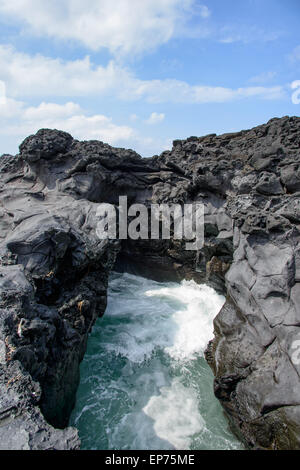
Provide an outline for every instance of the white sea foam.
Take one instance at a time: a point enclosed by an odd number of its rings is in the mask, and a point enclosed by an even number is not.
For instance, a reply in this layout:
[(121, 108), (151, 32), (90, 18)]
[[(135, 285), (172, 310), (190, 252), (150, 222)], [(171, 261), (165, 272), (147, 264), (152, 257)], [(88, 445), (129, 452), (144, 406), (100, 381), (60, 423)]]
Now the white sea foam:
[(159, 396), (152, 396), (147, 404), (143, 409), (146, 414), (154, 420), (154, 429), (158, 437), (171, 443), (175, 448), (184, 450), (190, 448), (191, 440), (192, 436), (204, 429), (205, 423), (198, 410), (197, 396), (195, 391), (191, 388), (184, 387), (178, 378), (172, 380), (171, 386), (161, 388)]
[[(131, 280), (135, 282), (135, 289), (131, 292), (134, 298), (126, 304), (119, 298), (120, 304), (115, 306), (113, 315), (117, 315), (115, 308), (120, 313), (122, 303), (122, 314), (130, 320), (120, 333), (118, 341), (110, 346), (116, 351), (134, 362), (141, 362), (150, 357), (154, 350), (159, 347), (172, 358), (175, 363), (192, 360), (202, 354), (208, 342), (213, 336), (213, 319), (221, 308), (224, 302), (224, 297), (220, 296), (211, 288), (205, 285), (198, 285), (193, 281), (183, 281), (179, 284), (172, 284), (162, 287), (151, 281), (146, 281), (133, 275)], [(194, 389), (185, 387), (177, 377), (172, 382), (170, 387), (160, 387), (160, 395), (152, 395), (142, 411), (154, 420), (154, 429), (158, 437), (167, 441), (177, 449), (188, 449), (193, 435), (200, 432), (204, 426), (204, 421), (198, 410), (198, 400)], [(145, 290), (149, 284), (153, 285), (154, 289)], [(136, 298), (140, 299), (136, 309)], [(147, 312), (150, 304), (152, 310)], [(149, 296), (153, 301), (149, 304)]]
[[(224, 303), (224, 297), (218, 294), (211, 288), (205, 285), (199, 285), (192, 281), (183, 281), (179, 284), (169, 283), (162, 288), (160, 284), (134, 275), (126, 274), (119, 281), (118, 289), (111, 293), (109, 315), (113, 317), (119, 317), (122, 322), (122, 326), (117, 333), (117, 342), (115, 335), (111, 343), (106, 341), (106, 349), (126, 357), (133, 362), (140, 363), (150, 357), (157, 348), (163, 349), (175, 360), (190, 360), (203, 352), (208, 342), (213, 336), (213, 320)], [(119, 296), (121, 286), (123, 294)], [(147, 299), (152, 296), (152, 303)], [(117, 288), (116, 280), (114, 281)]]
[[(221, 308), (224, 302), (224, 297), (218, 294), (211, 288), (205, 285), (198, 285), (193, 281), (182, 281), (180, 285), (175, 287), (170, 287), (147, 291), (145, 295), (153, 297), (158, 295), (161, 299), (168, 298), (172, 298), (182, 302), (185, 308), (175, 310), (170, 319), (169, 324), (173, 324), (169, 334), (175, 333), (171, 341), (171, 345), (165, 347), (165, 351), (173, 358), (177, 360), (191, 360), (204, 351), (207, 344), (213, 336), (213, 320)], [(178, 328), (173, 328), (175, 324)]]
[(78, 426), (84, 448), (113, 449), (180, 449), (237, 448), (237, 442), (227, 431), (221, 407), (213, 396), (211, 371), (203, 359), (203, 351), (213, 335), (213, 320), (223, 304), (224, 298), (206, 285), (198, 285), (192, 281), (184, 281), (180, 283), (160, 283), (129, 274), (114, 274), (110, 280), (107, 310), (103, 319), (98, 320), (91, 336), (81, 370), (81, 385), (78, 392), (76, 409), (73, 414), (73, 422)]

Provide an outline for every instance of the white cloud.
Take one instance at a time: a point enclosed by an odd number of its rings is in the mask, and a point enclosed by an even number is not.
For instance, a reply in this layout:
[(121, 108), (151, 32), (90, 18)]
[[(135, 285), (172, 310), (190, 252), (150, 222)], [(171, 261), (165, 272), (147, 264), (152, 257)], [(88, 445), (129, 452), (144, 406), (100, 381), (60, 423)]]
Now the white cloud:
[[(98, 50), (102, 48), (107, 48), (113, 53), (121, 54), (138, 53), (154, 48), (161, 44), (165, 43), (173, 37), (181, 26), (185, 24), (189, 17), (188, 13), (195, 4), (195, 0), (66, 0), (53, 0), (49, 1), (39, 0), (0, 0), (0, 13), (19, 21), (24, 24), (29, 32), (39, 36), (45, 36), (66, 40), (75, 40), (79, 41), (92, 50)], [(208, 17), (210, 13), (206, 5), (200, 5), (200, 11), (203, 18)]]
[(165, 102), (198, 104), (211, 103), (223, 103), (253, 97), (264, 99), (281, 99), (285, 95), (285, 91), (281, 86), (269, 87), (249, 87), (234, 89), (222, 87), (216, 87), (196, 85), (192, 86), (184, 82), (176, 80), (166, 80), (162, 81), (156, 80), (144, 82), (136, 92), (145, 97), (149, 102), (156, 103), (161, 103)]
[(152, 125), (152, 124), (156, 124), (163, 121), (165, 119), (165, 115), (164, 113), (160, 113), (152, 112), (150, 116), (146, 121), (146, 123)]
[(5, 82), (0, 80), (0, 104), (5, 104), (6, 100), (6, 87)]
[(291, 62), (295, 62), (300, 61), (300, 45), (296, 46), (298, 47), (295, 47), (291, 54), (290, 53), (289, 58)]
[(66, 61), (45, 57), (39, 54), (33, 56), (26, 54), (17, 52), (10, 46), (0, 46), (0, 77), (6, 84), (8, 96), (20, 96), (83, 96), (90, 94), (106, 92), (115, 88), (116, 84), (123, 80), (128, 81), (130, 73), (111, 62), (105, 67), (98, 66), (96, 67), (91, 63), (88, 55), (83, 59), (71, 61)]
[(268, 72), (264, 72), (251, 78), (249, 81), (249, 82), (256, 83), (267, 83), (273, 80), (277, 74), (278, 73), (270, 71)]
[(211, 12), (207, 6), (202, 4), (201, 5), (193, 4), (192, 8), (193, 8), (194, 13), (197, 13), (198, 10), (200, 16), (203, 18), (208, 18), (211, 16)]
[(242, 39), (240, 35), (235, 35), (237, 36), (227, 36), (221, 39), (220, 40), (221, 43), (226, 44), (233, 44), (231, 43), (242, 41)]
[(42, 98), (64, 96), (70, 97), (87, 96), (99, 97), (109, 95), (125, 101), (143, 99), (151, 103), (161, 103), (165, 102), (180, 103), (220, 103), (250, 97), (255, 97), (263, 99), (282, 99), (285, 94), (284, 88), (280, 86), (270, 87), (250, 87), (234, 89), (222, 87), (215, 87), (199, 85), (191, 85), (186, 82), (174, 79), (156, 80), (141, 80), (126, 68), (110, 61), (106, 67), (93, 65), (88, 56), (83, 59), (72, 61), (66, 61), (51, 58), (40, 55), (31, 56), (23, 53), (16, 52), (12, 47), (0, 45), (0, 79), (6, 83), (7, 95), (16, 98), (20, 98), (38, 96)]
[(25, 120), (30, 121), (36, 121), (38, 122), (43, 121), (69, 118), (70, 117), (81, 112), (81, 109), (79, 105), (72, 102), (69, 102), (64, 105), (60, 105), (55, 103), (48, 103), (42, 102), (39, 106), (35, 107), (29, 107), (24, 109), (23, 116)]
[(152, 50), (174, 38), (179, 36), (203, 38), (208, 37), (217, 39), (221, 43), (264, 41), (274, 41), (284, 34), (282, 31), (268, 31), (260, 29), (255, 25), (251, 26), (244, 24), (220, 26), (212, 21), (208, 21), (212, 14), (211, 10), (204, 4), (198, 2), (199, 0), (54, 0), (0, 0), (0, 13), (2, 21), (6, 19), (20, 25), (23, 33), (43, 37), (48, 37), (65, 41), (74, 41), (79, 42), (89, 49), (95, 51), (105, 48), (118, 57), (126, 55), (140, 54)]
[(24, 103), (20, 101), (17, 101), (13, 99), (6, 97), (6, 98), (0, 105), (0, 132), (2, 131), (3, 133), (3, 126), (7, 121), (8, 120), (12, 118), (13, 119), (20, 116), (24, 110)]
[(103, 115), (86, 116), (78, 104), (71, 102), (61, 105), (53, 103), (42, 103), (36, 107), (27, 107), (24, 103), (9, 99), (6, 104), (0, 106), (0, 135), (9, 136), (14, 136), (20, 140), (30, 134), (34, 133), (41, 128), (55, 128), (69, 132), (75, 138), (83, 140), (96, 139), (104, 141), (114, 145), (134, 138), (135, 132), (130, 126), (120, 126), (113, 123), (111, 118)]
[(237, 25), (227, 25), (222, 27), (216, 34), (219, 38), (219, 42), (226, 44), (231, 44), (236, 42), (240, 42), (246, 44), (254, 42), (267, 42), (274, 41), (281, 37), (284, 34), (283, 31), (268, 31), (261, 29), (255, 25), (250, 26), (246, 25), (239, 24)]
[(164, 140), (147, 136), (140, 135), (137, 130), (126, 125), (116, 125), (111, 118), (103, 115), (88, 115), (82, 110), (78, 104), (71, 102), (66, 103), (62, 105), (54, 103), (47, 103), (43, 102), (38, 106), (28, 106), (23, 102), (12, 99), (7, 99), (5, 104), (0, 104), (0, 126), (1, 148), (0, 153), (8, 153), (15, 154), (18, 150), (18, 146), (26, 136), (36, 133), (41, 128), (47, 128), (63, 130), (70, 133), (73, 137), (82, 140), (100, 140), (108, 143), (111, 145), (132, 148), (144, 156), (151, 156), (164, 150), (166, 146)]

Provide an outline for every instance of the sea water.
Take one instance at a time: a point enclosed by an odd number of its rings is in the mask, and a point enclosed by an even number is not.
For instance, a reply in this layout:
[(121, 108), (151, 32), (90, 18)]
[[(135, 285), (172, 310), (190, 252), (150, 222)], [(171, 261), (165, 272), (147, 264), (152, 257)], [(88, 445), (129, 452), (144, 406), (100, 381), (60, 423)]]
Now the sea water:
[(160, 283), (134, 275), (113, 273), (109, 281), (108, 304), (104, 317), (97, 321), (89, 338), (87, 351), (81, 366), (81, 379), (75, 408), (72, 414), (70, 424), (78, 427), (83, 449), (152, 450), (238, 449), (243, 447), (230, 431), (221, 406), (213, 394), (213, 375), (204, 358), (204, 351), (209, 340), (213, 338), (213, 319), (224, 304), (224, 298), (207, 285), (198, 285), (193, 281), (183, 281), (179, 283)]

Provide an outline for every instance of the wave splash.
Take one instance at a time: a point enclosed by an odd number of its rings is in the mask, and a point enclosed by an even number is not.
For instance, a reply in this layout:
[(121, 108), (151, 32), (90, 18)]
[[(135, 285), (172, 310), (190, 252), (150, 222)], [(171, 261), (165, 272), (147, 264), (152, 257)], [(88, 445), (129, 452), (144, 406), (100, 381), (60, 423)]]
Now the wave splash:
[(81, 367), (81, 381), (77, 396), (77, 403), (70, 422), (78, 427), (83, 449), (192, 449), (229, 449), (240, 448), (240, 444), (229, 430), (220, 405), (213, 395), (212, 386), (213, 378), (210, 370), (203, 357), (204, 348), (213, 336), (213, 319), (224, 304), (224, 298), (206, 285), (198, 285), (193, 281), (184, 281), (180, 283), (159, 283), (135, 275), (114, 273), (110, 278), (107, 309), (104, 317), (98, 320), (89, 339), (87, 352)]

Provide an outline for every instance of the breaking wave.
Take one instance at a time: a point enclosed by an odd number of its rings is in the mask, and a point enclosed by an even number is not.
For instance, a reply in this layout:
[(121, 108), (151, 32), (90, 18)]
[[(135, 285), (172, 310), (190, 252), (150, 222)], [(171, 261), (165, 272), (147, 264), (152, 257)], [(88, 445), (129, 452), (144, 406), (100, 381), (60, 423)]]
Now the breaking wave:
[(81, 380), (77, 395), (77, 401), (70, 423), (78, 427), (83, 449), (166, 449), (236, 449), (242, 447), (229, 430), (220, 405), (213, 395), (213, 376), (202, 354), (208, 342), (213, 336), (213, 320), (224, 303), (224, 298), (207, 285), (198, 285), (193, 281), (183, 281), (179, 283), (159, 283), (135, 275), (114, 273), (110, 278), (107, 309), (103, 318), (98, 320), (89, 339), (87, 351), (81, 366)]

